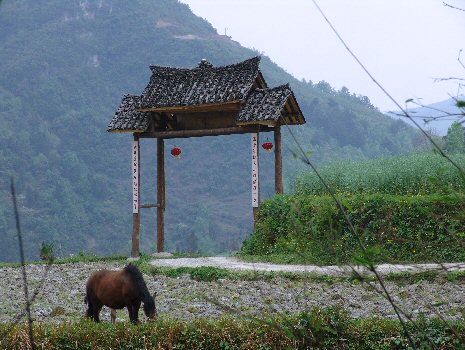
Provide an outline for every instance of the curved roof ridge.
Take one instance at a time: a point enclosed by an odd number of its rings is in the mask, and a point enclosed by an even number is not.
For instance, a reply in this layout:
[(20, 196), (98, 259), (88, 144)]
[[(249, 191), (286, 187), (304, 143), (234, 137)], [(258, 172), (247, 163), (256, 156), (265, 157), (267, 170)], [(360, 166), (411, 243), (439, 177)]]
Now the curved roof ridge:
[(141, 109), (181, 106), (189, 106), (206, 104), (225, 103), (236, 101), (245, 101), (255, 82), (260, 72), (259, 70), (260, 56), (256, 56), (241, 62), (229, 65), (217, 67), (203, 65), (192, 69), (155, 66), (151, 66), (152, 74), (150, 81), (142, 94)]
[(262, 56), (258, 55), (247, 59), (243, 61), (230, 64), (221, 66), (216, 66), (199, 68), (198, 66), (192, 67), (194, 68), (182, 67), (163, 66), (159, 65), (149, 65), (150, 70), (153, 72), (156, 70), (161, 69), (171, 70), (182, 71), (192, 71), (202, 69), (221, 69), (234, 68), (238, 66), (245, 65), (249, 63), (256, 63), (258, 67), (261, 60), (261, 57)]

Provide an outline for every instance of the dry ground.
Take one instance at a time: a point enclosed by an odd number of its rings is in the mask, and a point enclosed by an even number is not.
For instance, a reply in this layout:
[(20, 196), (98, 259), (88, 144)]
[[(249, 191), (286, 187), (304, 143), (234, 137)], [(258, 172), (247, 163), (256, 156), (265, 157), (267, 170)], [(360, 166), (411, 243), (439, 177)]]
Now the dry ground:
[[(380, 296), (359, 283), (346, 281), (334, 282), (322, 282), (295, 280), (280, 277), (269, 280), (249, 281), (241, 281), (224, 279), (212, 282), (201, 282), (193, 280), (187, 275), (176, 278), (157, 275), (145, 276), (150, 292), (157, 291), (157, 306), (161, 317), (189, 319), (200, 317), (219, 317), (227, 312), (225, 308), (206, 299), (214, 300), (220, 304), (234, 309), (234, 314), (253, 314), (257, 315), (286, 312), (293, 313), (316, 307), (343, 306), (355, 317), (383, 316), (394, 317), (394, 313), (387, 302)], [(44, 287), (33, 308), (34, 318), (39, 321), (60, 322), (80, 319), (85, 311), (84, 299), (85, 281), (92, 272), (102, 268), (116, 269), (122, 267), (124, 263), (77, 263), (73, 264), (53, 265)], [(404, 309), (413, 315), (421, 313), (431, 316), (438, 312), (449, 318), (460, 318), (464, 303), (464, 282), (435, 282), (421, 281), (416, 283), (408, 284), (387, 283), (387, 287)], [(22, 308), (23, 294), (20, 268), (3, 266), (0, 270), (0, 322), (10, 321)], [(31, 265), (26, 268), (33, 288), (39, 282), (46, 267), (39, 265)], [(127, 311), (118, 311), (120, 320), (127, 320)], [(103, 320), (109, 320), (109, 311), (105, 307), (102, 315)], [(435, 305), (435, 310), (431, 310), (429, 305)]]

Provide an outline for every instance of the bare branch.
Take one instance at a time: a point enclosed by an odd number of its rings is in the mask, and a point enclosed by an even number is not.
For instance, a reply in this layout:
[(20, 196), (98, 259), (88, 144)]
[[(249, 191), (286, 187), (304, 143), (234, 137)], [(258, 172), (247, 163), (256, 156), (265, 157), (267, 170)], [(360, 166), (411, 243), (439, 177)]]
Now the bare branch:
[(21, 230), (20, 223), (19, 212), (18, 212), (14, 181), (13, 176), (11, 179), (11, 195), (13, 204), (16, 226), (17, 233), (19, 245), (20, 256), (21, 262), (21, 268), (23, 280), (23, 285), (25, 300), (26, 307), (26, 311), (28, 318), (28, 326), (29, 338), (31, 345), (32, 350), (35, 350), (35, 346), (34, 342), (32, 325), (33, 321), (31, 316), (29, 296), (28, 293), (28, 286), (26, 270), (25, 265), (25, 261), (23, 243)]
[(461, 60), (461, 54), (463, 50), (464, 49), (460, 49), (459, 52), (458, 57), (457, 59), (460, 65), (465, 69), (465, 65)]
[(465, 9), (459, 8), (451, 5), (445, 2), (443, 2), (443, 5), (450, 8), (458, 10), (463, 11), (465, 12)]
[(349, 47), (318, 5), (316, 0), (311, 0), (324, 19), (330, 27), (340, 41), (349, 53), (375, 84), (379, 87), (384, 94), (403, 112), (405, 116), (409, 118), (412, 122), (423, 134), (430, 142), (438, 152), (442, 156), (448, 160), (460, 173), (462, 178), (465, 179), (465, 172), (462, 167), (444, 152), (444, 151), (438, 144), (410, 115), (392, 96), (374, 77), (368, 70), (365, 66)]
[[(33, 292), (31, 297), (29, 300), (29, 304), (32, 305), (40, 293), (43, 287), (51, 267), (53, 263), (53, 259), (50, 259), (47, 263), (47, 265), (39, 284)], [(27, 314), (27, 310), (23, 309), (13, 320), (10, 325), (7, 329), (3, 331), (3, 333), (0, 337), (0, 345), (2, 344), (5, 339), (5, 338), (12, 330), (21, 320)]]
[(453, 77), (449, 77), (447, 78), (434, 78), (434, 82), (448, 81), (451, 80), (461, 81), (465, 81), (465, 78)]
[[(281, 121), (285, 124), (290, 134), (298, 148), (301, 154), (300, 159), (312, 169), (335, 202), (343, 215), (344, 219), (348, 225), (350, 230), (356, 238), (358, 244), (365, 253), (366, 249), (357, 232), (351, 220), (350, 219), (346, 210), (332, 189), (324, 179), (310, 160), (287, 123), (284, 118), (281, 117)], [(406, 326), (404, 321), (400, 315), (399, 310), (390, 295), (381, 278), (373, 265), (369, 265), (370, 270), (374, 272), (377, 279), (382, 286), (387, 299), (395, 311), (398, 318), (402, 326), (410, 344), (413, 349), (416, 349), (415, 344)], [(354, 272), (359, 276), (360, 275), (356, 269), (349, 265)]]

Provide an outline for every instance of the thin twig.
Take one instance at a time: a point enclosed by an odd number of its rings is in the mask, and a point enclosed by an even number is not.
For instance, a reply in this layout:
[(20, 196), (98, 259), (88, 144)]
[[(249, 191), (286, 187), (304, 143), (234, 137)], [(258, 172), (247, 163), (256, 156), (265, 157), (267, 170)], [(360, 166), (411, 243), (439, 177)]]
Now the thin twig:
[(29, 338), (31, 345), (31, 349), (35, 350), (35, 347), (33, 335), (33, 327), (32, 329), (33, 321), (31, 315), (30, 307), (30, 303), (28, 293), (28, 287), (26, 270), (25, 263), (23, 243), (20, 222), (19, 214), (18, 210), (14, 182), (13, 176), (11, 179), (11, 193), (14, 211), (15, 217), (16, 227), (18, 238), (20, 255), (21, 263), (21, 267), (23, 282), (24, 295), (25, 297), (26, 311), (28, 319), (28, 326)]
[(410, 119), (414, 125), (418, 128), (436, 149), (440, 155), (447, 159), (460, 173), (461, 177), (465, 179), (465, 172), (452, 158), (448, 156), (432, 137), (427, 133), (391, 95), (375, 78), (368, 70), (365, 66), (349, 47), (338, 32), (333, 25), (326, 16), (315, 0), (311, 0), (324, 19), (330, 27), (340, 41), (349, 53), (370, 78), (381, 90), (398, 108), (398, 109), (402, 111), (406, 117)]
[(459, 52), (458, 57), (457, 59), (459, 63), (462, 67), (464, 69), (465, 69), (465, 65), (462, 61), (461, 58), (461, 54), (463, 50), (464, 49), (460, 49)]
[(448, 77), (446, 78), (435, 78), (433, 79), (435, 83), (436, 82), (447, 81), (452, 80), (461, 81), (465, 81), (465, 78), (455, 77)]
[(459, 8), (455, 6), (453, 6), (445, 2), (443, 2), (443, 5), (450, 8), (462, 11), (465, 11), (465, 9)]
[[(35, 289), (32, 294), (31, 298), (29, 300), (29, 304), (32, 305), (40, 293), (43, 287), (51, 267), (53, 263), (53, 260), (49, 260), (47, 264), (46, 268), (42, 277), (39, 284)], [(22, 311), (18, 313), (16, 317), (14, 317), (9, 327), (2, 332), (3, 333), (0, 337), (0, 345), (1, 345), (10, 332), (13, 330), (14, 326), (16, 326), (27, 313), (26, 309), (23, 309)]]
[[(289, 126), (286, 122), (284, 118), (281, 118), (295, 143), (302, 154), (301, 159), (304, 163), (311, 167), (311, 168), (330, 195), (336, 203), (340, 210), (345, 220), (348, 225), (350, 230), (353, 234), (362, 250), (366, 253), (366, 249), (357, 232), (344, 207), (341, 202), (338, 198), (335, 193), (327, 183), (313, 164), (309, 159)], [(398, 308), (395, 304), (393, 300), (390, 296), (379, 274), (375, 273), (375, 276), (383, 287), (384, 292), (386, 293), (387, 299), (395, 311), (398, 318), (402, 326), (410, 344), (413, 349), (417, 349), (406, 326), (404, 320), (400, 316), (398, 312)], [(376, 270), (372, 264), (369, 269), (376, 272)], [(360, 276), (356, 270), (356, 269), (349, 265), (352, 270)]]

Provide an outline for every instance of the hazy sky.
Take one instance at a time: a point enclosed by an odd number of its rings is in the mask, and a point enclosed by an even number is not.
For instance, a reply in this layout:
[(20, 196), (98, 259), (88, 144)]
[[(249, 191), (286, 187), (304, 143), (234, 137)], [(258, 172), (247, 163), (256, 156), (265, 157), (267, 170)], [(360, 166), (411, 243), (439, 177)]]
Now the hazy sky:
[[(457, 82), (433, 82), (434, 78), (457, 76), (465, 77), (465, 71), (457, 61), (458, 51), (465, 48), (465, 12), (445, 7), (441, 0), (319, 0), (320, 6), (355, 53), (380, 82), (401, 102), (409, 98), (423, 98), (424, 104), (448, 99), (448, 93), (457, 94)], [(325, 80), (338, 89), (342, 86), (348, 87), (351, 92), (368, 96), (374, 104), (384, 111), (394, 109), (394, 105), (382, 94), (350, 56), (337, 39), (310, 0), (181, 0), (189, 5), (195, 14), (206, 19), (222, 34), (227, 30), (227, 34), (244, 46), (257, 49), (267, 55), (278, 64), (299, 79), (305, 78), (314, 82)], [(465, 0), (449, 0), (449, 4), (465, 9)], [(465, 51), (462, 56), (465, 62)]]

